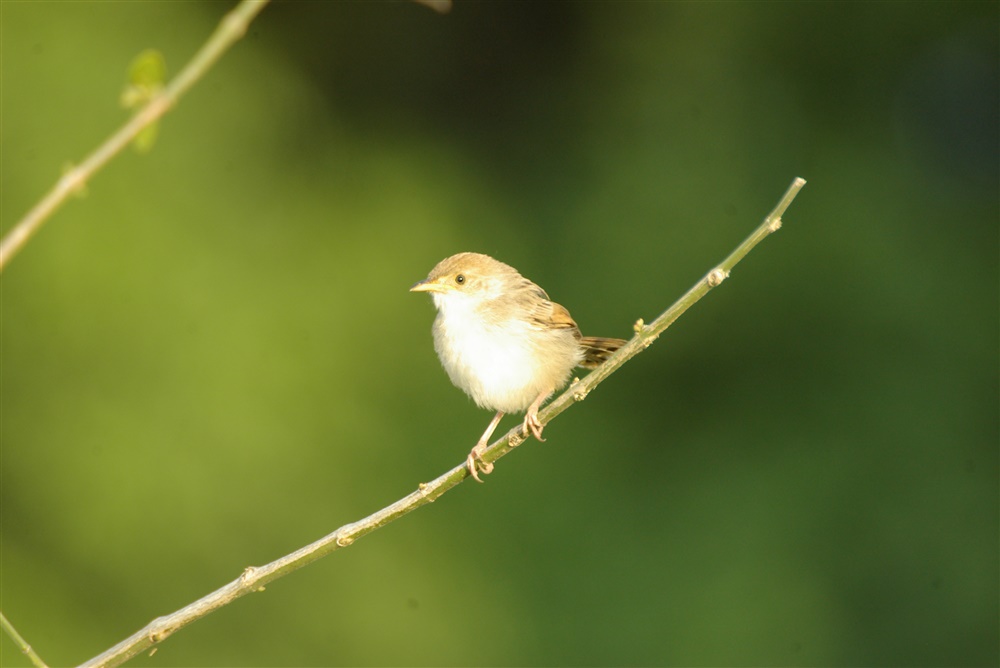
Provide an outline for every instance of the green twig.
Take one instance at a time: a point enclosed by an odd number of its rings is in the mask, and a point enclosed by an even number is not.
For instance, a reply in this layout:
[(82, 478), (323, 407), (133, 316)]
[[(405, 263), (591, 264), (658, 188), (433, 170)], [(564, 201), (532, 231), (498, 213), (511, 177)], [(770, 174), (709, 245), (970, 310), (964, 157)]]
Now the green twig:
[(47, 665), (33, 649), (16, 630), (3, 613), (0, 611), (0, 625), (3, 629), (12, 639), (24, 654), (28, 657), (32, 664), (38, 668), (48, 668)]
[(249, 24), (270, 0), (242, 0), (234, 9), (224, 16), (213, 34), (191, 60), (161, 92), (153, 96), (148, 103), (125, 124), (79, 164), (66, 171), (53, 187), (0, 241), (0, 271), (52, 214), (72, 195), (83, 190), (91, 177), (124, 148), (145, 128), (155, 122), (174, 106), (184, 93), (210, 69), (223, 53), (244, 35)]
[[(418, 489), (392, 504), (356, 522), (344, 525), (332, 533), (292, 553), (263, 566), (246, 568), (239, 578), (183, 608), (155, 620), (122, 642), (87, 662), (83, 666), (116, 666), (166, 638), (185, 626), (247, 594), (264, 590), (265, 585), (344, 547), (418, 508), (432, 502), (465, 480), (469, 474), (464, 462), (430, 482), (418, 484)], [(687, 309), (726, 278), (733, 266), (766, 236), (780, 227), (781, 216), (806, 182), (797, 177), (779, 204), (760, 226), (719, 265), (713, 269), (678, 301), (649, 325), (637, 322), (635, 336), (604, 364), (593, 371), (582, 380), (576, 381), (540, 414), (541, 422), (547, 423), (573, 403), (581, 400), (601, 382), (630, 359), (653, 343), (658, 336)], [(504, 456), (523, 441), (519, 424), (490, 446), (483, 456), (484, 461), (492, 462)]]
[[(50, 216), (73, 194), (83, 192), (88, 182), (103, 166), (141, 133), (169, 111), (192, 85), (197, 82), (234, 43), (243, 37), (249, 25), (270, 0), (242, 0), (239, 4), (223, 18), (213, 34), (185, 67), (160, 93), (154, 94), (141, 110), (78, 165), (68, 169), (50, 190), (0, 241), (0, 272)], [(414, 0), (441, 13), (447, 13), (451, 7), (451, 0)]]

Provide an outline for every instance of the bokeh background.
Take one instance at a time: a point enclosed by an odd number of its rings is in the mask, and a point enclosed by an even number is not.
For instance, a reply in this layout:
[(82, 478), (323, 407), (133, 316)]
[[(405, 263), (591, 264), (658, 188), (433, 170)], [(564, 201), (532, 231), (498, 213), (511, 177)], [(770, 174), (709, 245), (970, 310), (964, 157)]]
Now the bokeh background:
[[(2, 275), (2, 610), (51, 665), (78, 663), (238, 576), (383, 506), (462, 461), (490, 417), (450, 385), (431, 348), (429, 299), (406, 291), (442, 257), (463, 250), (483, 251), (513, 264), (570, 309), (587, 334), (627, 337), (636, 318), (652, 319), (737, 245), (764, 217), (796, 175), (810, 181), (785, 217), (785, 224), (651, 348), (547, 428), (547, 443), (532, 442), (503, 460), (485, 485), (466, 484), (427, 508), (183, 630), (134, 666), (504, 665), (981, 666), (998, 663), (998, 180), (998, 5), (994, 2), (855, 3), (461, 2), (446, 17), (408, 2), (288, 2), (268, 6), (248, 33), (164, 121), (151, 154), (124, 153), (49, 222)], [(6, 232), (59, 176), (125, 120), (118, 101), (130, 59), (147, 47), (162, 50), (171, 75), (194, 53), (232, 4), (219, 2), (70, 3), (3, 2), (2, 15), (2, 228)], [(4, 636), (2, 665), (28, 663)]]

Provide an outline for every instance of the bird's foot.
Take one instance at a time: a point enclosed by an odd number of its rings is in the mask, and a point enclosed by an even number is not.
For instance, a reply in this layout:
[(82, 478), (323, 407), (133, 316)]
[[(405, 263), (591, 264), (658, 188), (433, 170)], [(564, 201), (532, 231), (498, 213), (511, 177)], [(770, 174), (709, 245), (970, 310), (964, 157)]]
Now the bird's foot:
[(525, 437), (528, 437), (529, 433), (535, 437), (539, 441), (545, 442), (545, 440), (542, 436), (542, 432), (544, 427), (539, 420), (537, 410), (529, 410), (526, 415), (523, 424), (522, 431)]
[(488, 443), (481, 441), (472, 449), (467, 457), (466, 466), (471, 476), (478, 482), (482, 483), (484, 482), (479, 476), (480, 471), (484, 474), (490, 474), (495, 466), (491, 463), (483, 461), (482, 456), (486, 449)]

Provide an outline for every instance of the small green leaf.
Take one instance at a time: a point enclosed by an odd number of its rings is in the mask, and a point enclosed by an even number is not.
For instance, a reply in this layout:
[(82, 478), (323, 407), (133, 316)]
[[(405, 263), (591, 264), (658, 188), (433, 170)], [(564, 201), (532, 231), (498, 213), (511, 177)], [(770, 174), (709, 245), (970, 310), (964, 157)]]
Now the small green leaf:
[[(137, 109), (146, 104), (163, 89), (166, 78), (166, 68), (164, 59), (161, 53), (154, 49), (146, 49), (133, 59), (129, 67), (128, 80), (120, 98), (121, 105), (127, 109)], [(155, 142), (158, 132), (158, 123), (154, 122), (142, 130), (133, 141), (134, 148), (141, 153), (149, 152)]]
[(164, 58), (158, 50), (148, 49), (139, 54), (131, 63), (129, 73), (129, 80), (133, 85), (151, 88), (162, 87), (165, 81), (166, 70)]
[(133, 140), (133, 146), (136, 151), (140, 153), (146, 153), (150, 151), (155, 143), (158, 133), (159, 122), (153, 122), (140, 131)]
[(166, 76), (166, 69), (165, 62), (161, 53), (154, 49), (147, 49), (135, 57), (129, 66), (128, 79), (126, 86), (121, 95), (121, 103), (125, 108), (133, 109), (146, 103), (163, 88)]

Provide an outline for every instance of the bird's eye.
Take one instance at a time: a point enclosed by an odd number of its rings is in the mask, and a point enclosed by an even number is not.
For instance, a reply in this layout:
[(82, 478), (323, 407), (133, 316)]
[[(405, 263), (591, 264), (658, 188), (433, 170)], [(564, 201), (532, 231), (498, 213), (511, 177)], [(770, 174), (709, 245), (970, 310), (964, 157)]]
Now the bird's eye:
[(458, 274), (455, 278), (455, 282), (460, 285), (464, 284), (466, 280), (466, 277), (462, 274)]

